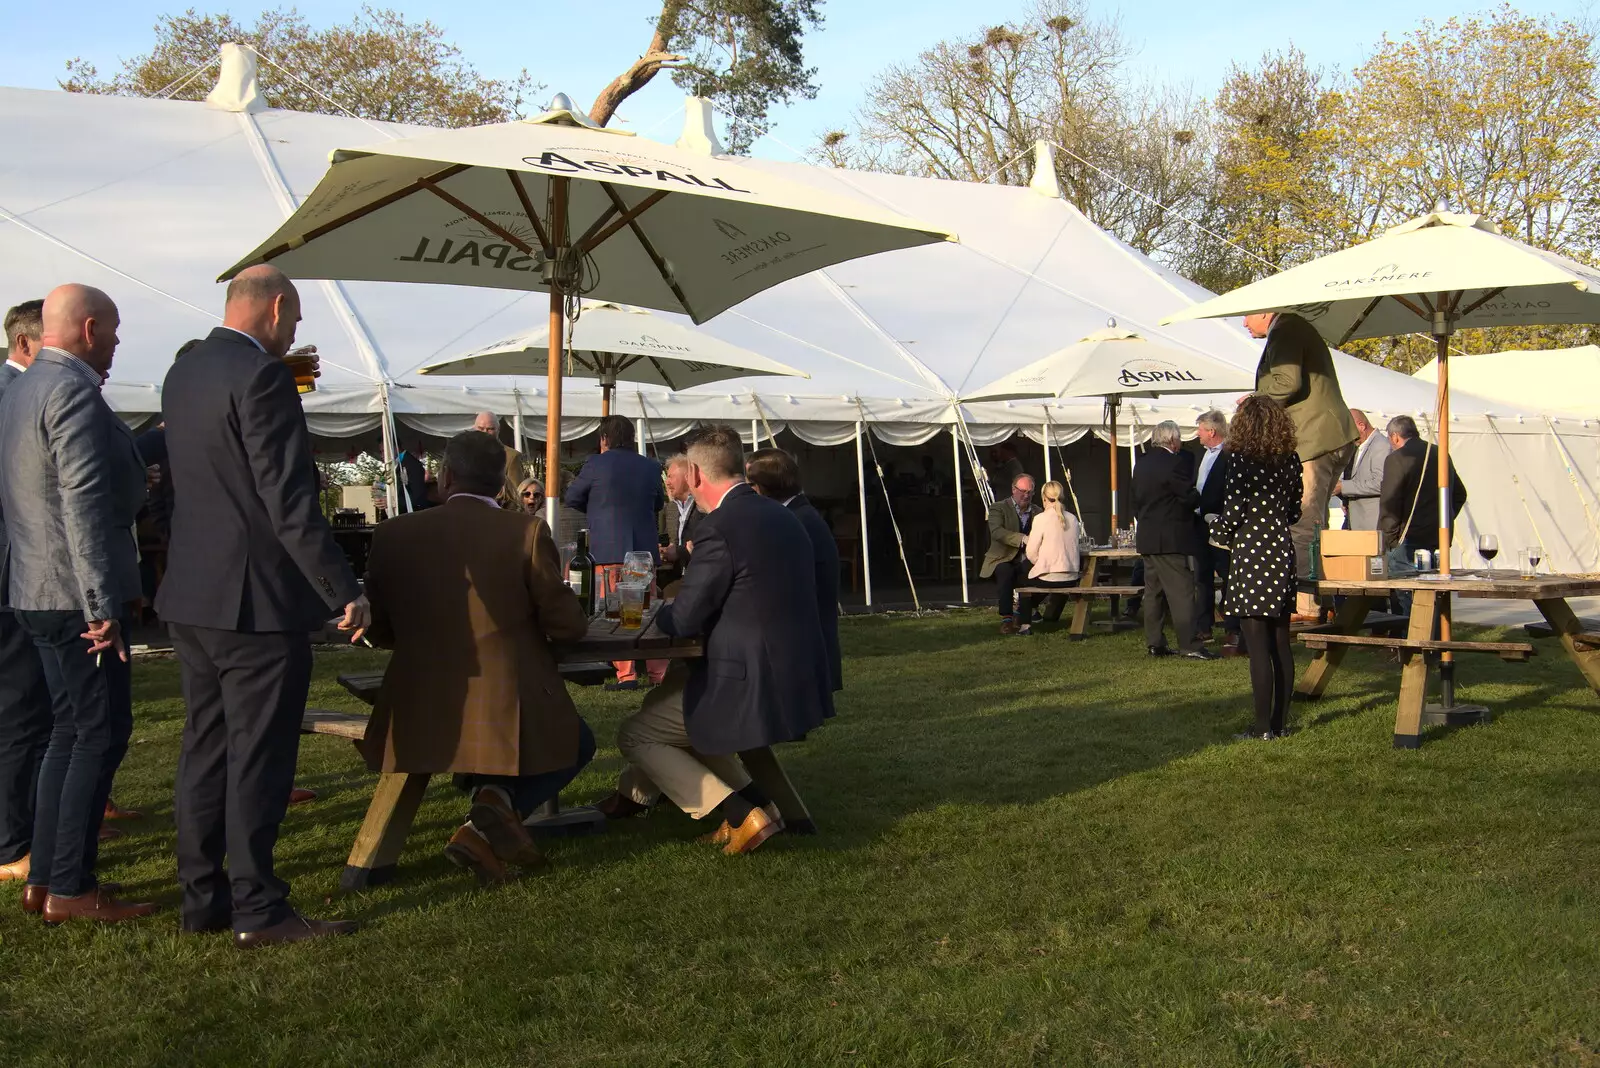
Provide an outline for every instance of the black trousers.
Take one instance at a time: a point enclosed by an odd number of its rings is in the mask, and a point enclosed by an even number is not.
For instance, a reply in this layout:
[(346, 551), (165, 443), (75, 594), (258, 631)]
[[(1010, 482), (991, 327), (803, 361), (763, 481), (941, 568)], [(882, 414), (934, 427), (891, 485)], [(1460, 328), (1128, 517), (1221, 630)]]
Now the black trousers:
[(1194, 620), (1195, 591), (1194, 576), (1187, 556), (1179, 554), (1160, 554), (1141, 557), (1145, 567), (1143, 606), (1147, 646), (1163, 648), (1166, 644), (1163, 632), (1164, 618), (1169, 610), (1180, 649), (1186, 653), (1202, 648), (1196, 640)]
[[(30, 868), (29, 885), (47, 887), (52, 895), (72, 897), (91, 892), (97, 887), (98, 834), (115, 773), (126, 753), (132, 730), (131, 665), (109, 650), (90, 656), (81, 611), (18, 611), (17, 621), (34, 639), (53, 705), (51, 739), (38, 773), (33, 850), (37, 855)], [(124, 636), (128, 632), (129, 618), (119, 620)]]
[(1012, 560), (997, 564), (993, 573), (996, 584), (997, 609), (1001, 618), (1013, 616), (1014, 612), (1015, 589), (1020, 584), (1026, 584), (1025, 580), (1032, 566), (1020, 549)]
[(1289, 617), (1245, 617), (1239, 620), (1249, 659), (1255, 717), (1252, 734), (1281, 733), (1285, 727), (1287, 706), (1294, 687), (1294, 667)]
[(176, 784), (175, 813), (183, 927), (192, 930), (230, 926), (237, 932), (259, 931), (290, 918), (289, 885), (274, 874), (273, 852), (293, 784), (303, 714), (313, 662), (308, 634), (298, 632), (249, 634), (172, 623), (170, 631), (180, 663), (187, 712)]
[[(1197, 634), (1208, 635), (1215, 625), (1217, 609), (1217, 592), (1225, 591), (1231, 564), (1231, 552), (1214, 547), (1203, 541), (1195, 557), (1196, 573), (1196, 608), (1195, 617)], [(1223, 617), (1222, 624), (1225, 632), (1232, 634), (1240, 632), (1238, 620), (1233, 617)]]
[(31, 853), (39, 770), (52, 733), (51, 701), (38, 650), (10, 609), (0, 610), (0, 864), (10, 864)]

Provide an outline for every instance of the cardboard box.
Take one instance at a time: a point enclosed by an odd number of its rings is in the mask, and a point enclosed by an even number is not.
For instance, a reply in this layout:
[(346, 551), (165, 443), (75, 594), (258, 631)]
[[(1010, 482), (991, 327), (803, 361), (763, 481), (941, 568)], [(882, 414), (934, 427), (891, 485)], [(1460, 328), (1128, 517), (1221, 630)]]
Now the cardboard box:
[(1328, 580), (1350, 582), (1387, 579), (1389, 575), (1387, 556), (1378, 555), (1367, 557), (1351, 557), (1339, 556), (1324, 558), (1323, 563), (1323, 577)]
[(1321, 555), (1326, 558), (1331, 557), (1359, 557), (1363, 558), (1382, 555), (1382, 534), (1375, 530), (1324, 530), (1321, 534)]

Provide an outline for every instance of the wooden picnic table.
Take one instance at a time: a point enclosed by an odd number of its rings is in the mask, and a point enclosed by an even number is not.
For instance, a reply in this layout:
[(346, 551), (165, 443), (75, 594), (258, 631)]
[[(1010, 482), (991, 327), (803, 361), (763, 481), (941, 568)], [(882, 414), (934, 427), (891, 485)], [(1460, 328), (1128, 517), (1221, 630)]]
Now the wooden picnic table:
[[(1311, 699), (1321, 697), (1350, 647), (1363, 646), (1395, 648), (1403, 664), (1393, 743), (1396, 748), (1418, 748), (1423, 724), (1463, 722), (1480, 717), (1487, 711), (1478, 706), (1455, 706), (1451, 692), (1450, 661), (1455, 652), (1486, 652), (1514, 662), (1535, 654), (1530, 644), (1509, 642), (1466, 642), (1451, 640), (1450, 595), (1482, 599), (1531, 600), (1593, 690), (1600, 694), (1600, 635), (1587, 634), (1567, 602), (1569, 598), (1600, 595), (1600, 577), (1549, 575), (1521, 578), (1516, 571), (1454, 572), (1448, 577), (1421, 575), (1364, 581), (1323, 581), (1313, 584), (1319, 595), (1342, 597), (1333, 625), (1299, 639), (1319, 651), (1296, 685), (1296, 698)], [(1399, 589), (1413, 592), (1408, 629), (1404, 637), (1363, 637), (1358, 635), (1369, 613), (1384, 604)], [(1441, 665), (1443, 703), (1425, 705), (1430, 663)]]
[[(424, 773), (381, 773), (340, 881), (344, 890), (359, 890), (391, 880), (408, 833), (431, 777)], [(638, 631), (623, 630), (617, 620), (598, 618), (591, 622), (587, 636), (577, 641), (554, 646), (563, 679), (581, 685), (597, 685), (612, 676), (611, 661), (642, 659), (688, 659), (704, 655), (700, 640), (670, 637), (653, 626), (657, 604), (646, 612), (646, 625)], [(788, 828), (803, 833), (815, 833), (815, 823), (770, 747), (741, 752), (741, 760), (754, 781), (778, 806)], [(604, 830), (604, 816), (590, 806), (562, 810), (555, 800), (527, 822), (532, 833), (555, 834)], [(365, 735), (367, 716), (308, 709), (302, 723), (302, 732), (337, 735), (359, 741)], [(369, 704), (375, 703), (384, 676), (381, 672), (340, 675), (339, 682), (348, 692)]]
[(1079, 587), (1068, 594), (1075, 597), (1076, 603), (1069, 631), (1070, 640), (1081, 640), (1085, 638), (1093, 600), (1104, 597), (1110, 600), (1111, 618), (1105, 624), (1114, 630), (1123, 627), (1131, 628), (1140, 624), (1134, 621), (1118, 620), (1117, 609), (1121, 596), (1138, 596), (1144, 587), (1130, 585), (1118, 586), (1113, 583), (1098, 584), (1101, 575), (1114, 579), (1116, 567), (1137, 561), (1140, 555), (1135, 548), (1116, 548), (1107, 546), (1090, 548), (1081, 558)]

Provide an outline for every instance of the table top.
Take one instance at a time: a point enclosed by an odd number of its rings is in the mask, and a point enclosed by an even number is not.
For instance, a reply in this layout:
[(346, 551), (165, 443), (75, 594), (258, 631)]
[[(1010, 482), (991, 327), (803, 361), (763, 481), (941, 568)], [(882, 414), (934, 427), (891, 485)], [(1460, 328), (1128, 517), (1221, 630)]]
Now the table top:
[(1095, 546), (1086, 551), (1082, 556), (1104, 559), (1126, 559), (1137, 558), (1140, 554), (1136, 548), (1123, 548), (1103, 547)]
[(618, 620), (599, 618), (592, 621), (587, 635), (575, 642), (563, 642), (555, 646), (559, 663), (637, 659), (665, 659), (700, 657), (703, 653), (699, 639), (670, 637), (653, 625), (661, 604), (657, 602), (645, 611), (645, 626), (637, 631), (622, 630)]
[(1454, 571), (1447, 579), (1435, 574), (1360, 581), (1324, 580), (1315, 583), (1318, 593), (1350, 596), (1403, 590), (1448, 592), (1456, 596), (1473, 598), (1539, 600), (1600, 595), (1600, 575), (1542, 575), (1523, 579), (1517, 570), (1488, 570)]

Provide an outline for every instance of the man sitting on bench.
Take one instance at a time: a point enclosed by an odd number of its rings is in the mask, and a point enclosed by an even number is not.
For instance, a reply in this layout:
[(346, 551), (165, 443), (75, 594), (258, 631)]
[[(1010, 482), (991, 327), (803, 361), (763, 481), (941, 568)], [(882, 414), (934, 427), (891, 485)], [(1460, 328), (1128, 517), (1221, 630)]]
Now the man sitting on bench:
[(361, 749), (371, 769), (386, 773), (455, 773), (457, 785), (471, 793), (469, 819), (451, 837), (445, 855), (487, 884), (505, 879), (507, 861), (525, 868), (544, 863), (521, 820), (558, 794), (593, 757), (596, 741), (569, 696), (548, 642), (583, 638), (589, 625), (577, 598), (561, 579), (558, 552), (543, 518), (500, 508), (494, 497), (504, 483), (505, 451), (493, 436), (468, 430), (447, 443), (440, 480), (442, 506), (393, 518), (375, 530), (365, 591), (373, 606), (372, 641), (393, 650)]
[(997, 606), (1001, 621), (1000, 630), (1003, 635), (1018, 635), (1020, 626), (1014, 610), (1015, 591), (1020, 579), (1025, 579), (1031, 566), (1026, 558), (1025, 549), (1033, 518), (1041, 511), (1033, 502), (1035, 483), (1031, 475), (1020, 474), (1013, 479), (1010, 498), (998, 500), (989, 508), (987, 519), (990, 543), (980, 570), (980, 578), (994, 577), (996, 582)]

